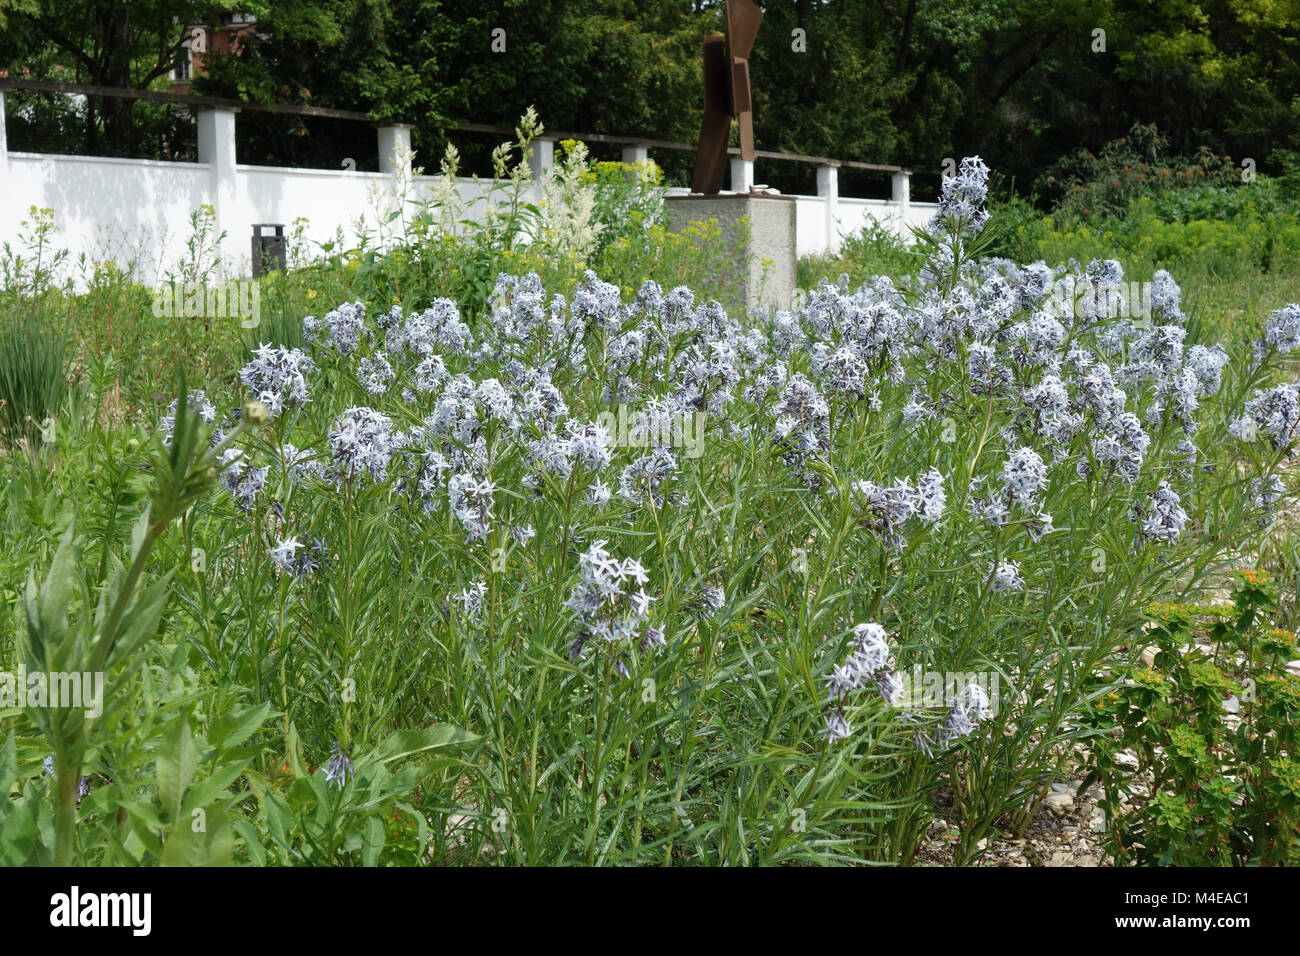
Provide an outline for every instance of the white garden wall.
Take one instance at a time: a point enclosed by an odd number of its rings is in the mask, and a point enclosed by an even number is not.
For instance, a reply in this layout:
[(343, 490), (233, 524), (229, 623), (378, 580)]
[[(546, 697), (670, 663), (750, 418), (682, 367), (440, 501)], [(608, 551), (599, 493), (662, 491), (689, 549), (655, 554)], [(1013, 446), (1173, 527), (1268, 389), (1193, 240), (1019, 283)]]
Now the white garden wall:
[[(335, 240), (341, 230), (346, 247), (355, 245), (359, 229), (375, 230), (400, 201), (427, 197), (435, 177), (411, 177), (402, 157), (409, 156), (409, 128), (387, 127), (379, 130), (382, 173), (259, 166), (235, 164), (234, 111), (205, 109), (198, 116), (199, 163), (177, 163), (8, 152), (3, 130), (3, 97), (0, 93), (0, 243), (16, 244), (30, 207), (53, 210), (58, 231), (54, 244), (69, 251), (74, 278), (78, 259), (134, 264), (138, 281), (154, 285), (185, 256), (191, 216), (205, 204), (214, 208), (218, 230), (227, 234), (221, 246), (222, 277), (245, 277), (249, 269), (253, 223), (281, 223), (290, 231), (296, 219), (306, 218), (305, 237), (311, 244)], [(797, 248), (800, 256), (835, 250), (841, 237), (856, 232), (873, 219), (906, 236), (906, 224), (922, 224), (932, 216), (935, 205), (909, 202), (906, 174), (895, 174), (893, 201), (839, 197), (834, 166), (819, 168), (819, 196), (797, 196)], [(458, 191), (472, 213), (483, 214), (480, 198), (493, 183), (461, 178)], [(554, 143), (542, 140), (532, 163), (539, 177), (550, 165)], [(753, 181), (753, 170), (736, 161), (732, 174)], [(643, 158), (645, 150), (634, 147), (626, 151), (634, 159)]]

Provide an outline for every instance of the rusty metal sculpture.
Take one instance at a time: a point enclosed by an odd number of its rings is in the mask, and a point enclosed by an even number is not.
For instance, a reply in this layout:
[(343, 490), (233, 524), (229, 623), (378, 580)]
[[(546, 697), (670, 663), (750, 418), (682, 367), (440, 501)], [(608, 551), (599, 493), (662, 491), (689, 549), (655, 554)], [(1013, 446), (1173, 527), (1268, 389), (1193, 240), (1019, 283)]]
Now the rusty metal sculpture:
[(740, 158), (751, 161), (755, 156), (748, 58), (754, 45), (763, 14), (753, 0), (725, 0), (726, 37), (706, 37), (703, 46), (703, 71), (704, 111), (692, 184), (692, 192), (712, 195), (720, 191), (726, 166), (728, 143), (732, 118), (740, 120)]

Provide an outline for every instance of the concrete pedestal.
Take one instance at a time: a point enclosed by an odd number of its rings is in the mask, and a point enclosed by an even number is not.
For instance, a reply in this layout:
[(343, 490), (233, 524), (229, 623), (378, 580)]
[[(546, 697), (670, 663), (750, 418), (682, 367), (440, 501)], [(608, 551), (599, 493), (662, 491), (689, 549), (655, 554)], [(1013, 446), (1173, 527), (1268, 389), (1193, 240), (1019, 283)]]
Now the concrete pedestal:
[(791, 309), (796, 289), (796, 199), (789, 196), (759, 194), (682, 195), (665, 197), (669, 229), (682, 233), (691, 222), (707, 223), (711, 219), (716, 219), (726, 241), (734, 246), (743, 223), (748, 221), (748, 238), (741, 251), (742, 259), (735, 264), (738, 295), (746, 310), (756, 306)]

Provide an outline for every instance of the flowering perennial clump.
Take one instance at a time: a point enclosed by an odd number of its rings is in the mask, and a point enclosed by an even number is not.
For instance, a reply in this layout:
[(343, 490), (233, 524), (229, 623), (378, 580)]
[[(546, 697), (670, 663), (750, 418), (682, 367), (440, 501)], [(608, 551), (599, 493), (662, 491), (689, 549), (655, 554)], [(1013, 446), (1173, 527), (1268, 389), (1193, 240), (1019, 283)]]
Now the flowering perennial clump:
[[(1108, 259), (1054, 266), (971, 258), (987, 219), (987, 167), (973, 156), (944, 181), (933, 246), (916, 276), (820, 282), (796, 308), (739, 316), (683, 287), (623, 290), (590, 272), (564, 294), (549, 293), (536, 273), (497, 276), (487, 307), (470, 316), (445, 298), (418, 309), (355, 302), (304, 320), (304, 349), (260, 346), (240, 373), (243, 395), (264, 403), (275, 426), (221, 450), (223, 530), (247, 534), (203, 583), (212, 590), (185, 606), (220, 605), (226, 565), (270, 560), (283, 613), (308, 619), (298, 638), (320, 674), (397, 671), (380, 657), (391, 644), (409, 655), (412, 698), (392, 705), (404, 718), (463, 703), (476, 679), (484, 699), (463, 706), (497, 751), (535, 755), (546, 781), (577, 780), (594, 828), (641, 802), (641, 787), (693, 777), (671, 801), (646, 793), (647, 816), (625, 822), (657, 846), (685, 832), (650, 816), (697, 799), (708, 785), (660, 756), (710, 769), (733, 747), (759, 780), (769, 763), (813, 757), (788, 778), (821, 787), (817, 773), (863, 773), (885, 762), (965, 783), (989, 779), (987, 759), (1013, 764), (1021, 737), (1048, 740), (1074, 717), (1054, 705), (1086, 678), (1077, 645), (1131, 639), (1132, 609), (1165, 579), (1200, 587), (1199, 555), (1244, 541), (1233, 521), (1259, 535), (1293, 492), (1286, 465), (1300, 429), (1300, 385), (1282, 380), (1282, 357), (1300, 348), (1300, 304), (1274, 311), (1261, 331), (1225, 349), (1188, 322), (1174, 277), (1157, 271), (1146, 303), (1131, 301), (1120, 262)], [(373, 739), (353, 726), (376, 708), (343, 706), (308, 741)], [(961, 676), (919, 700), (905, 675), (938, 661)], [(354, 776), (351, 752), (336, 744), (324, 771), (339, 789)], [(594, 731), (640, 778), (619, 792)], [(842, 656), (821, 654), (817, 637), (860, 620)], [(1017, 694), (1005, 709), (977, 674), (1003, 674)], [(220, 441), (219, 408), (200, 391), (190, 401)], [(584, 740), (557, 740), (551, 718), (570, 700), (582, 701), (562, 721)], [(542, 714), (524, 747), (509, 737), (519, 714)], [(729, 724), (735, 712), (762, 713), (760, 728)], [(303, 697), (334, 707), (323, 678)], [(790, 791), (768, 778), (740, 792)], [(160, 425), (171, 440), (174, 406)]]

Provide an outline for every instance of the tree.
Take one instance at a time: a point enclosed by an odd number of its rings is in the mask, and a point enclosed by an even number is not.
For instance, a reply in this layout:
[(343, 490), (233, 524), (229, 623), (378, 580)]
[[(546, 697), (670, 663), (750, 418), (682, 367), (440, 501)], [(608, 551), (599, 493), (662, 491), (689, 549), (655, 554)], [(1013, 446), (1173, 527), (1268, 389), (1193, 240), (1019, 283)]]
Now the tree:
[[(59, 66), (69, 82), (119, 88), (146, 88), (179, 64), (191, 24), (207, 22), (219, 15), (220, 7), (209, 3), (172, 0), (0, 0), (0, 63), (11, 72), (20, 72), (38, 59), (49, 69)], [(93, 97), (87, 101), (84, 134), (85, 152), (130, 155), (138, 149), (139, 129), (132, 121), (132, 102), (123, 98)]]
[[(751, 58), (758, 148), (905, 165), (937, 175), (944, 158), (976, 153), (1026, 187), (1080, 145), (1096, 150), (1137, 124), (1157, 123), (1174, 153), (1191, 154), (1199, 145), (1265, 165), (1270, 149), (1300, 144), (1300, 0), (1095, 0), (764, 0), (765, 19)], [(416, 123), (415, 141), (427, 164), (435, 162), (448, 126), (465, 121), (509, 126), (532, 104), (548, 128), (694, 141), (701, 113), (700, 49), (703, 35), (722, 31), (722, 0), (397, 0), (249, 0), (239, 8), (258, 17), (258, 27), (237, 52), (209, 55), (195, 91), (260, 102), (300, 102), (370, 112), (376, 119)], [(0, 67), (101, 85), (147, 86), (176, 64), (189, 23), (216, 19), (219, 7), (189, 0), (0, 0)], [(240, 152), (249, 161), (337, 164), (344, 155), (374, 163), (356, 144), (356, 124), (249, 113), (240, 120)], [(84, 149), (128, 153), (140, 145), (128, 102), (92, 101), (84, 127)], [(785, 189), (810, 187), (810, 169), (783, 163), (762, 176)], [(39, 114), (28, 123), (33, 133), (61, 142), (68, 130), (67, 116)], [(467, 161), (485, 157), (490, 145), (457, 136)], [(659, 157), (688, 171), (689, 155)]]

